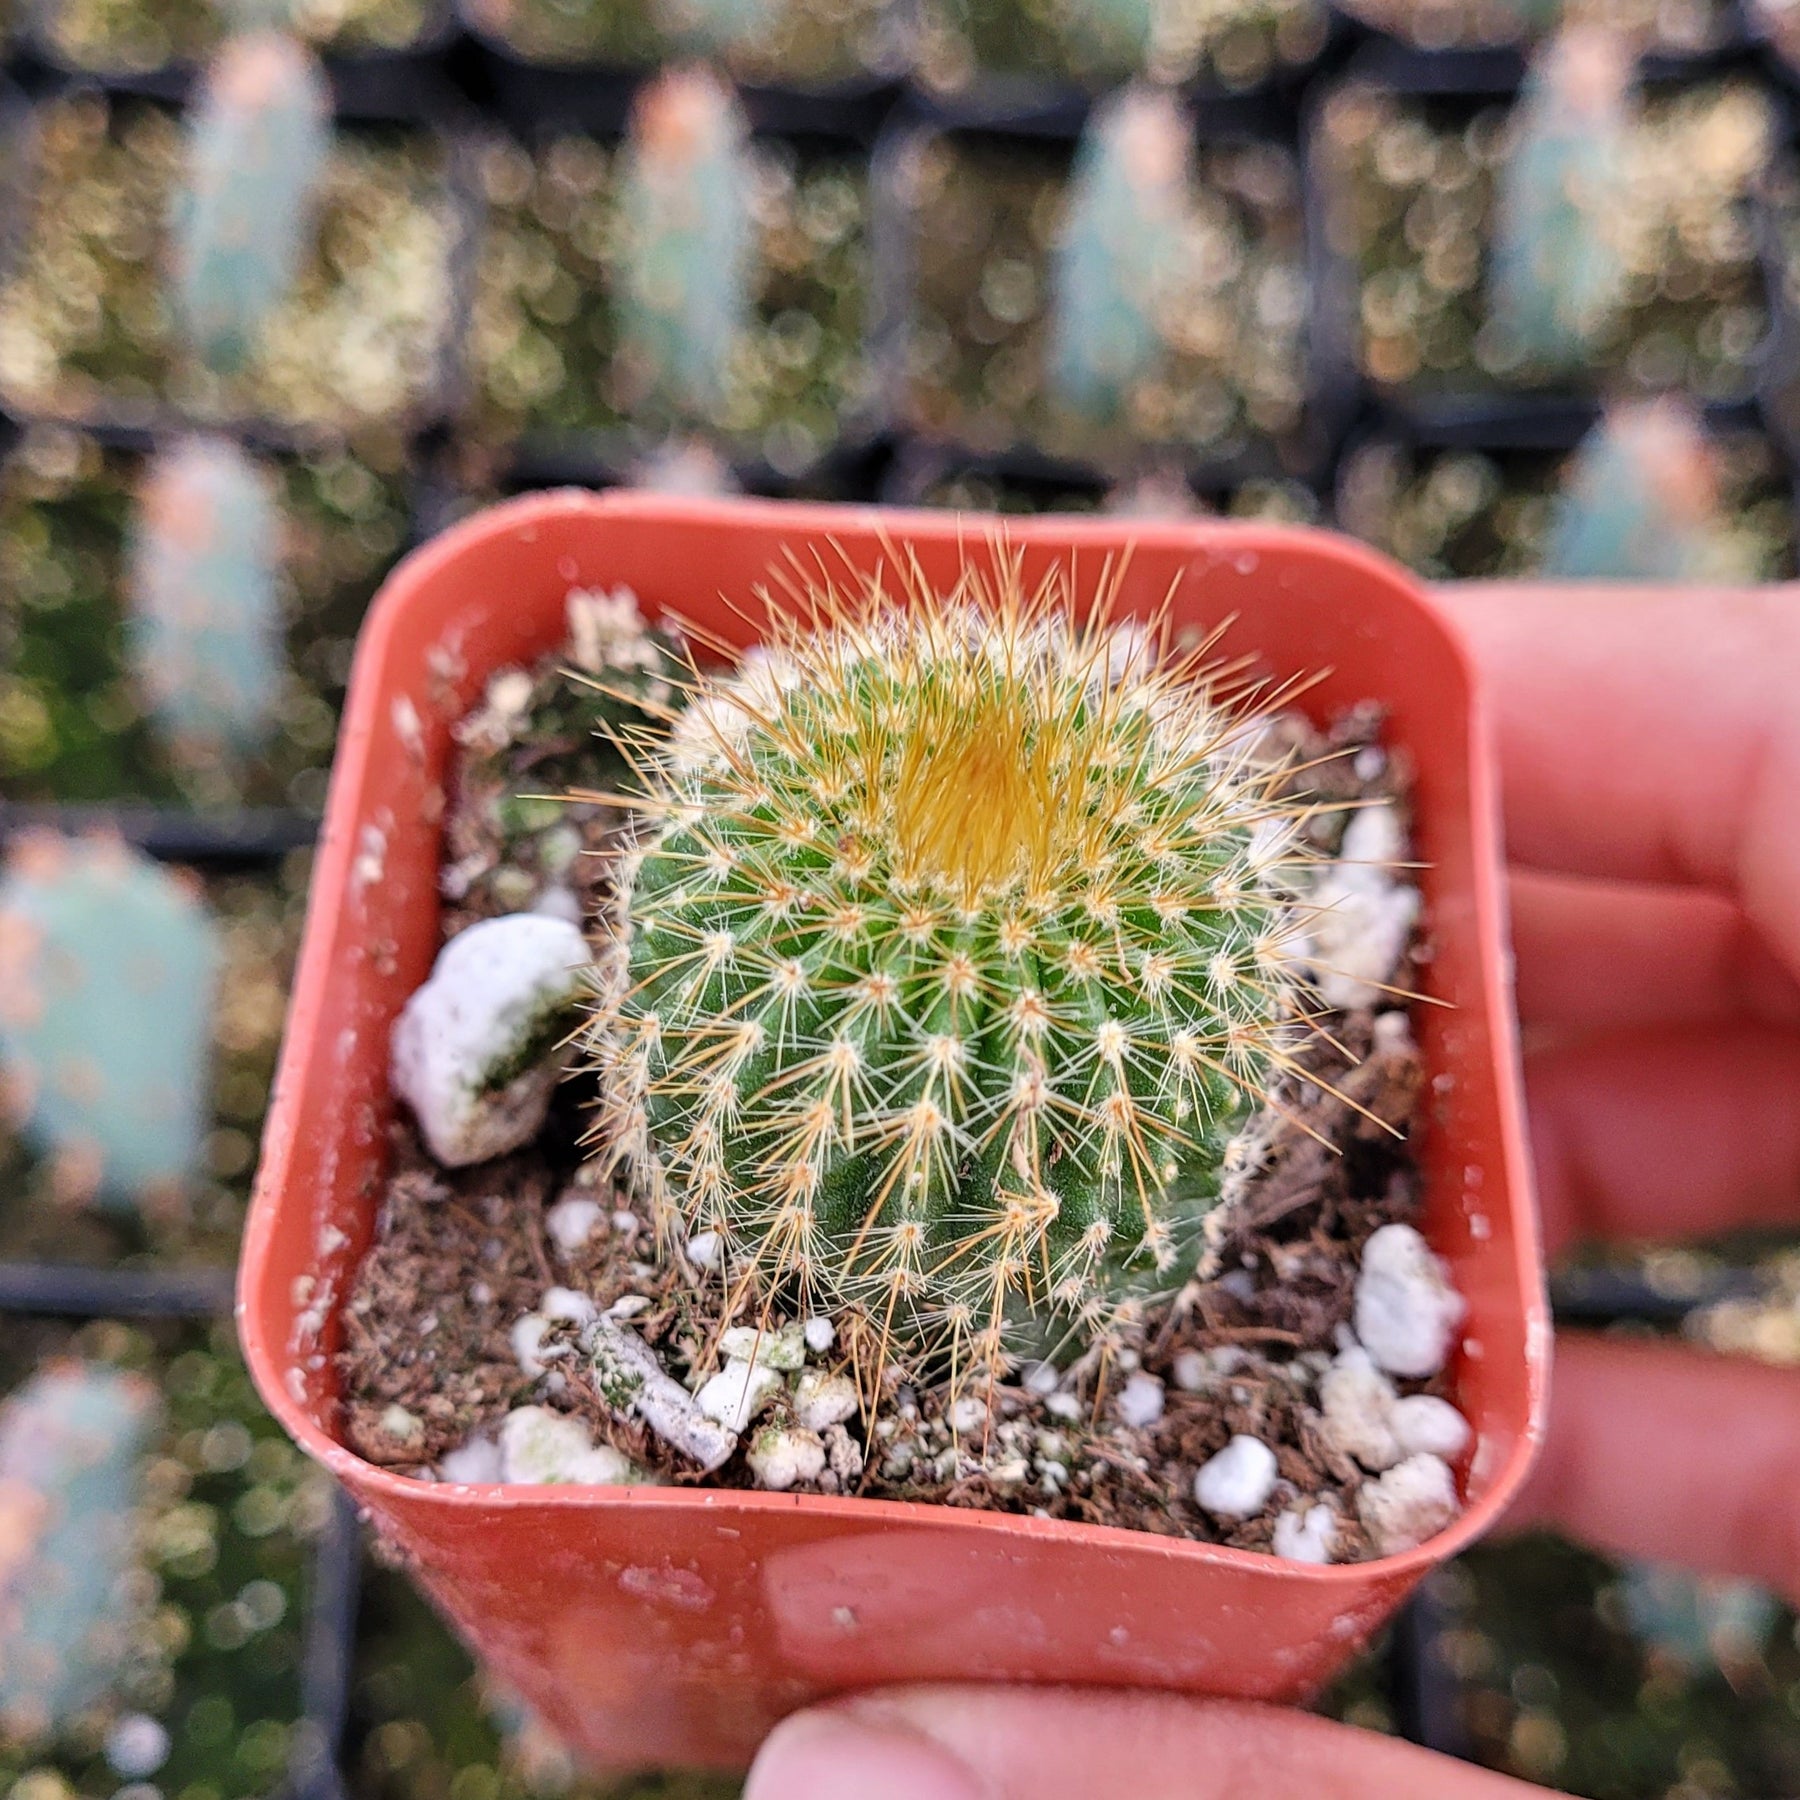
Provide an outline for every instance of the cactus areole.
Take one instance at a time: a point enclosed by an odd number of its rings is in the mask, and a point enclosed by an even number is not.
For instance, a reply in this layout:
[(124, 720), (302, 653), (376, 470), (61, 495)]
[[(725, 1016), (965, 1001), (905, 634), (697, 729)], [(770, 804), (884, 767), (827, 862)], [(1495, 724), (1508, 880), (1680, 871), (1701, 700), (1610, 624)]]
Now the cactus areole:
[(1193, 1273), (1226, 1170), (1229, 1143), (1299, 1031), (1301, 928), (1288, 878), (1296, 857), (1287, 771), (1257, 759), (1253, 684), (1152, 624), (1072, 616), (1066, 565), (1029, 593), (1004, 555), (996, 578), (971, 565), (948, 595), (916, 578), (903, 606), (873, 584), (807, 583), (798, 611), (776, 611), (766, 646), (729, 675), (701, 678), (670, 739), (631, 745), (653, 827), (642, 847), (592, 1035), (603, 1077), (602, 1154), (647, 1186), (666, 1231), (719, 1234), (726, 1280), (744, 1290), (865, 1320), (883, 1358), (939, 1380), (1002, 1367), (1026, 1345), (1088, 1344)]

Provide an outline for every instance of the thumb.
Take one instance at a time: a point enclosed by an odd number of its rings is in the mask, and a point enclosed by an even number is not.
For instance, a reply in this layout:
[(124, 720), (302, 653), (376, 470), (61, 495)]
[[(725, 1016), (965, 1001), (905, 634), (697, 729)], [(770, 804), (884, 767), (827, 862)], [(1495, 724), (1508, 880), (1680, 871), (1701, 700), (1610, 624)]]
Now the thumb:
[(1189, 1700), (1162, 1694), (1038, 1688), (919, 1686), (879, 1690), (795, 1715), (774, 1730), (755, 1761), (743, 1800), (1103, 1800), (1112, 1795), (1138, 1800), (1526, 1800), (1544, 1791), (1409, 1745), (1300, 1713), (1242, 1702)]

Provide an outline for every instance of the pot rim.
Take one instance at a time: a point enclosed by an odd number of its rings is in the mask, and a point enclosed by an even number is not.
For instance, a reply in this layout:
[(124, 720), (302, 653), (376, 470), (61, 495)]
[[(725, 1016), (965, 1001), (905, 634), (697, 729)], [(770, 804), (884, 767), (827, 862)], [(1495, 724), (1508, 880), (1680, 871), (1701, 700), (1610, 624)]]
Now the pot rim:
[[(1500, 861), (1498, 779), (1485, 700), (1466, 641), (1418, 582), (1380, 555), (1336, 532), (1247, 521), (1146, 522), (1072, 517), (998, 520), (921, 508), (558, 489), (504, 501), (452, 526), (399, 562), (369, 610), (358, 641), (307, 908), (307, 923), (239, 1263), (236, 1314), (246, 1361), (267, 1406), (295, 1441), (365, 1502), (378, 1496), (410, 1509), (690, 1511), (710, 1518), (801, 1513), (851, 1526), (899, 1527), (928, 1519), (933, 1530), (1057, 1540), (1102, 1553), (1194, 1561), (1366, 1594), (1372, 1581), (1413, 1579), (1483, 1536), (1516, 1497), (1543, 1441), (1551, 1340), (1537, 1219), (1524, 1133), (1515, 1020), (1501, 942), (1506, 923)], [(999, 537), (1009, 545), (1118, 553), (1122, 533), (1134, 544), (1189, 549), (1197, 535), (1273, 555), (1293, 541), (1328, 542), (1332, 556), (1400, 589), (1436, 631), (1463, 678), (1468, 716), (1470, 801), (1483, 1000), (1495, 1041), (1500, 1126), (1496, 1143), (1515, 1210), (1513, 1290), (1525, 1296), (1526, 1419), (1517, 1439), (1481, 1494), (1450, 1526), (1409, 1551), (1364, 1561), (1321, 1565), (1141, 1530), (922, 1502), (704, 1487), (428, 1483), (363, 1459), (319, 1425), (282, 1379), (282, 1355), (262, 1301), (296, 1129), (295, 1083), (288, 1066), (316, 1035), (325, 988), (334, 975), (327, 939), (314, 931), (313, 906), (345, 889), (358, 848), (354, 829), (333, 823), (339, 796), (360, 792), (387, 696), (373, 679), (420, 583), (485, 540), (529, 533), (544, 522), (627, 515), (678, 530), (731, 517), (777, 521), (794, 535), (830, 540), (838, 531), (876, 532), (890, 539)]]

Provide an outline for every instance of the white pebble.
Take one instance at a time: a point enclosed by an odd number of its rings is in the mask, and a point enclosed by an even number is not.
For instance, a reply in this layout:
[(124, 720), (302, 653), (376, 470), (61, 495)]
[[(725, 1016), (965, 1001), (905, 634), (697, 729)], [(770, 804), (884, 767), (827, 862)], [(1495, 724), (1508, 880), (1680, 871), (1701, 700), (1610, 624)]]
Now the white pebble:
[(1354, 1319), (1356, 1336), (1379, 1366), (1394, 1375), (1422, 1379), (1437, 1374), (1445, 1365), (1456, 1328), (1464, 1315), (1464, 1301), (1447, 1280), (1444, 1267), (1417, 1230), (1406, 1224), (1391, 1224), (1378, 1229), (1366, 1243), (1356, 1285)]
[(776, 1329), (750, 1326), (733, 1327), (722, 1333), (719, 1346), (722, 1354), (730, 1360), (751, 1362), (786, 1373), (801, 1369), (805, 1360), (805, 1345), (798, 1324), (788, 1323)]
[(141, 1780), (156, 1773), (166, 1762), (172, 1747), (170, 1735), (162, 1723), (145, 1713), (132, 1713), (119, 1718), (106, 1735), (104, 1754), (107, 1762), (116, 1774), (128, 1780)]
[(1186, 1349), (1177, 1354), (1173, 1362), (1171, 1373), (1176, 1386), (1189, 1393), (1205, 1392), (1210, 1380), (1210, 1368), (1205, 1354), (1197, 1349)]
[(1471, 1428), (1459, 1410), (1443, 1399), (1429, 1395), (1413, 1395), (1396, 1400), (1391, 1416), (1392, 1432), (1403, 1455), (1430, 1454), (1452, 1463), (1463, 1454), (1471, 1439)]
[(688, 1259), (696, 1268), (711, 1269), (718, 1264), (723, 1240), (717, 1231), (708, 1230), (697, 1233), (687, 1240), (684, 1251)]
[(549, 1328), (549, 1322), (540, 1313), (526, 1313), (514, 1323), (509, 1335), (512, 1349), (522, 1372), (528, 1376), (535, 1377), (543, 1374), (546, 1366), (539, 1356), (538, 1351)]
[(619, 1485), (631, 1481), (634, 1472), (627, 1458), (609, 1446), (595, 1444), (587, 1426), (575, 1416), (536, 1406), (525, 1406), (510, 1411), (500, 1426), (500, 1451), (505, 1482), (536, 1485), (565, 1484)]
[(809, 1430), (821, 1432), (848, 1419), (859, 1409), (859, 1395), (854, 1381), (847, 1375), (808, 1369), (799, 1374), (793, 1400), (793, 1411), (798, 1423)]
[(546, 1290), (539, 1303), (538, 1311), (548, 1320), (569, 1322), (579, 1325), (590, 1324), (598, 1315), (598, 1308), (592, 1299), (584, 1293), (567, 1287), (554, 1286)]
[(1224, 1519), (1246, 1519), (1260, 1512), (1274, 1491), (1278, 1473), (1276, 1457), (1268, 1445), (1255, 1437), (1239, 1434), (1205, 1464), (1195, 1474), (1193, 1490), (1198, 1505)]
[(948, 1409), (947, 1420), (953, 1432), (963, 1438), (982, 1431), (986, 1427), (989, 1416), (989, 1408), (985, 1401), (972, 1395), (963, 1395), (954, 1401)]
[(504, 1478), (502, 1456), (499, 1444), (486, 1434), (476, 1434), (455, 1449), (445, 1454), (436, 1466), (437, 1477), (442, 1482), (475, 1485), (501, 1482)]
[(1385, 1470), (1401, 1460), (1403, 1453), (1392, 1430), (1391, 1417), (1396, 1400), (1394, 1386), (1359, 1345), (1343, 1350), (1321, 1380), (1319, 1390), (1323, 1437), (1332, 1448), (1375, 1472)]
[(410, 1444), (422, 1440), (424, 1433), (424, 1424), (416, 1415), (397, 1403), (393, 1403), (384, 1409), (380, 1419), (381, 1429), (390, 1437), (400, 1444)]
[(1416, 1454), (1363, 1486), (1357, 1496), (1358, 1513), (1379, 1555), (1392, 1555), (1419, 1545), (1449, 1525), (1459, 1515), (1460, 1505), (1452, 1472), (1443, 1459), (1431, 1454)]
[(441, 1164), (463, 1166), (488, 1160), (527, 1143), (544, 1121), (564, 1058), (556, 1047), (498, 1087), (496, 1081), (560, 1014), (570, 1011), (587, 985), (590, 956), (582, 932), (566, 920), (522, 912), (481, 921), (455, 936), (438, 955), (429, 979), (409, 998), (394, 1028), (391, 1046), (392, 1085), (413, 1109), (428, 1147)]
[(817, 1355), (823, 1355), (831, 1350), (836, 1340), (835, 1326), (830, 1318), (822, 1315), (807, 1319), (802, 1326), (803, 1339), (808, 1350)]
[(733, 1360), (706, 1381), (695, 1396), (695, 1403), (702, 1414), (733, 1432), (740, 1432), (769, 1402), (783, 1385), (781, 1374), (765, 1364)]
[(1327, 1004), (1347, 1009), (1374, 1005), (1395, 976), (1419, 911), (1419, 892), (1387, 866), (1403, 858), (1405, 846), (1396, 811), (1384, 802), (1356, 812), (1345, 831), (1338, 861), (1327, 866), (1313, 893), (1314, 912), (1307, 924), (1314, 977)]
[(634, 1293), (629, 1293), (622, 1296), (606, 1308), (604, 1317), (616, 1321), (623, 1321), (638, 1317), (654, 1305), (650, 1296)]
[(1146, 1429), (1158, 1423), (1164, 1415), (1165, 1391), (1163, 1382), (1153, 1375), (1139, 1371), (1130, 1375), (1114, 1399), (1114, 1409), (1119, 1420), (1130, 1429)]
[(629, 1237), (635, 1235), (639, 1229), (641, 1222), (635, 1213), (627, 1209), (613, 1211), (610, 1220), (613, 1230), (621, 1236)]
[(565, 1256), (572, 1255), (588, 1243), (599, 1227), (604, 1216), (604, 1210), (598, 1202), (590, 1198), (575, 1196), (556, 1202), (545, 1215), (546, 1228), (553, 1242)]
[(801, 1483), (815, 1482), (826, 1466), (826, 1453), (823, 1443), (814, 1432), (796, 1427), (770, 1426), (756, 1435), (747, 1454), (747, 1460), (760, 1488), (783, 1492)]
[(1311, 1564), (1328, 1564), (1331, 1560), (1336, 1538), (1337, 1520), (1335, 1509), (1329, 1501), (1321, 1500), (1313, 1503), (1302, 1502), (1281, 1512), (1277, 1517), (1273, 1531), (1272, 1548), (1274, 1554), (1292, 1561)]
[(1050, 1416), (1070, 1423), (1081, 1417), (1084, 1411), (1083, 1403), (1076, 1394), (1055, 1391), (1045, 1398), (1044, 1409)]
[(1038, 1362), (1027, 1366), (1022, 1375), (1021, 1384), (1028, 1393), (1041, 1398), (1054, 1393), (1060, 1384), (1061, 1376), (1055, 1365), (1049, 1362)]

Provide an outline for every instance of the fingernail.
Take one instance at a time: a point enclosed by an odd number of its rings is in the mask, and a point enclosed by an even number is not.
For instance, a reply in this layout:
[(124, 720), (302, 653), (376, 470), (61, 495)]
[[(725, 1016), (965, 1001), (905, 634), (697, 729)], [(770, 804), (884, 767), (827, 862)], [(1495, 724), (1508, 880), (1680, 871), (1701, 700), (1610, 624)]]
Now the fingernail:
[(838, 1712), (825, 1711), (800, 1714), (780, 1725), (763, 1746), (753, 1766), (742, 1800), (987, 1800), (986, 1791), (966, 1765), (940, 1747), (904, 1729), (865, 1723)]

